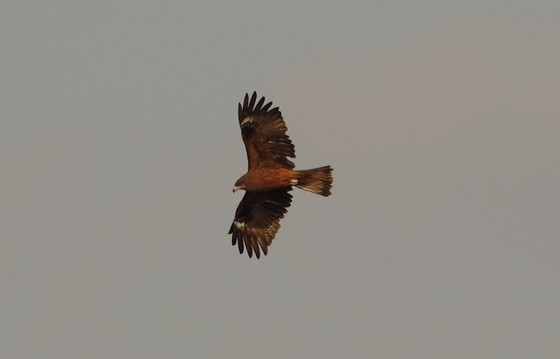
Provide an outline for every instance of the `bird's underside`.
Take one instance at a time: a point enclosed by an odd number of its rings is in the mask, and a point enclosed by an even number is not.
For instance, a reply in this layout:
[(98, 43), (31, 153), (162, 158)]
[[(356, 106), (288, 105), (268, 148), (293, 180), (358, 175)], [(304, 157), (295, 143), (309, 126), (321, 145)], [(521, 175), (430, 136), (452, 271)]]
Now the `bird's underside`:
[(239, 122), (248, 160), (248, 172), (237, 180), (234, 186), (234, 191), (241, 189), (246, 191), (235, 213), (235, 217), (229, 231), (232, 236), (232, 244), (238, 246), (240, 253), (246, 249), (250, 258), (254, 253), (259, 259), (261, 251), (266, 255), (270, 245), (280, 227), (280, 222), (291, 203), (292, 196), (290, 192), (294, 186), (324, 196), (329, 196), (332, 185), (332, 168), (327, 166), (306, 170), (294, 170), (294, 164), (288, 158), (295, 158), (295, 149), (289, 137), (286, 133), (287, 129), (282, 117), (281, 113), (277, 107), (271, 109), (272, 101), (264, 105), (265, 100), (264, 96), (256, 104), (257, 94), (254, 92), (251, 98), (246, 94), (243, 104), (238, 107)]

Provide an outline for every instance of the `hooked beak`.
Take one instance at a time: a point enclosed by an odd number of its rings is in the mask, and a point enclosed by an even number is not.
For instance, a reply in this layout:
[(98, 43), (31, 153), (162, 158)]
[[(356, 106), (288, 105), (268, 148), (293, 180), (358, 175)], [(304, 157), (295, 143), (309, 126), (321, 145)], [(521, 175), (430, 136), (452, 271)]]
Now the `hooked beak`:
[(234, 193), (241, 188), (237, 186), (234, 186), (232, 190), (233, 194)]

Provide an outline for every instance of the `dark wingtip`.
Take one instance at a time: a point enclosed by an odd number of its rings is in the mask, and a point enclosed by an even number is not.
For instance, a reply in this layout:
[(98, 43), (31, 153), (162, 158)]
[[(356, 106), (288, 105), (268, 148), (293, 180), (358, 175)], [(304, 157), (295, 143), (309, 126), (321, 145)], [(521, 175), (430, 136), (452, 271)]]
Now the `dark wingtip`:
[(257, 96), (256, 92), (253, 92), (253, 93), (249, 102), (249, 104), (248, 108), (252, 110), (254, 107), (256, 100)]
[(271, 108), (273, 104), (273, 101), (266, 102), (266, 97), (262, 96), (259, 100), (256, 90), (252, 94), (246, 93), (243, 102), (238, 104), (238, 117), (240, 122), (248, 115), (260, 114), (267, 114), (271, 116), (281, 116), (281, 113), (278, 107)]
[(238, 237), (237, 240), (238, 248), (241, 255), (244, 252), (243, 239)]
[(250, 244), (246, 243), (245, 244), (249, 258), (252, 258), (253, 252), (253, 250)]
[(255, 107), (254, 111), (257, 112), (261, 111), (262, 105), (263, 105), (265, 101), (265, 97), (263, 96), (258, 102)]

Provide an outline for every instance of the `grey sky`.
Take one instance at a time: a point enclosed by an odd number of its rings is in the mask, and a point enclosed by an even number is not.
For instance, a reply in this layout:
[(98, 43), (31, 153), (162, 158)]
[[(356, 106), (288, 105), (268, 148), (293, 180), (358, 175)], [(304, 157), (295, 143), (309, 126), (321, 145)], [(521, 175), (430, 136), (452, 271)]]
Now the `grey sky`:
[[(557, 358), (560, 354), (560, 46), (560, 3), (556, 1), (504, 1), (298, 2), (268, 3), (244, 1), (223, 3), (159, 1), (4, 1), (0, 6), (0, 358)], [(298, 190), (267, 257), (256, 260), (239, 255), (226, 234), (241, 195), (230, 190), (247, 165), (237, 123), (237, 102), (254, 90), (280, 106), (296, 149), (298, 169), (329, 164), (334, 167), (334, 194), (327, 199)]]

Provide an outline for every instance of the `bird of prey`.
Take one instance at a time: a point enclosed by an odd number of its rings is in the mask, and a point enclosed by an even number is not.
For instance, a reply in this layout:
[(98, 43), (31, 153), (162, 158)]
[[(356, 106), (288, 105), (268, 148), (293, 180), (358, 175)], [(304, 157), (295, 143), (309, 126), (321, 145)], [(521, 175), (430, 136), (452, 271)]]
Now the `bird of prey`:
[(295, 158), (295, 149), (288, 135), (285, 123), (278, 107), (271, 108), (272, 102), (265, 103), (264, 96), (257, 103), (257, 95), (254, 91), (250, 99), (246, 93), (243, 103), (238, 105), (238, 119), (248, 161), (248, 171), (236, 181), (232, 191), (245, 190), (245, 195), (237, 207), (234, 219), (229, 231), (232, 236), (232, 244), (237, 245), (240, 253), (246, 248), (249, 258), (254, 254), (259, 258), (261, 249), (265, 256), (280, 226), (280, 222), (291, 203), (292, 196), (289, 192), (295, 187), (327, 197), (331, 194), (332, 180), (332, 167), (328, 166), (305, 170), (294, 170), (295, 164), (287, 158)]

